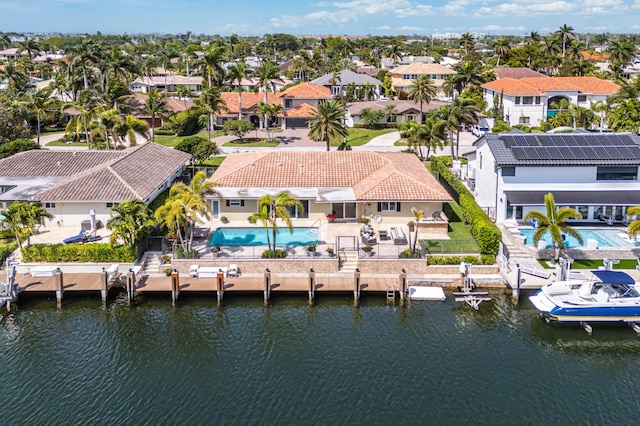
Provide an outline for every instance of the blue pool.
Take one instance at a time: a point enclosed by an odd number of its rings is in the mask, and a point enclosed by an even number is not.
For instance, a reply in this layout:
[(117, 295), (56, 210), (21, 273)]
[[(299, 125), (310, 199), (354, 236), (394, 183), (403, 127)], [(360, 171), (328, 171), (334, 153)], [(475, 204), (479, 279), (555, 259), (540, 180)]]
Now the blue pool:
[[(216, 230), (208, 245), (211, 246), (267, 246), (267, 237), (265, 228), (259, 227), (252, 228), (232, 227), (223, 227)], [(287, 227), (282, 227), (278, 230), (276, 243), (278, 247), (285, 246), (305, 246), (318, 243), (318, 228), (310, 228), (306, 227), (302, 228), (293, 228), (292, 234)], [(272, 238), (272, 230), (269, 230), (269, 238)]]
[[(627, 238), (624, 230), (616, 229), (596, 228), (592, 229), (585, 228), (581, 229), (576, 229), (583, 238), (583, 245), (579, 244), (576, 239), (567, 235), (565, 243), (568, 248), (583, 247), (587, 247), (587, 239), (593, 239), (598, 241), (598, 247), (620, 247), (625, 248), (640, 247), (640, 241), (636, 242), (631, 241)], [(520, 234), (526, 237), (525, 243), (529, 245), (533, 245), (532, 237), (536, 229), (521, 229)], [(547, 232), (543, 238), (547, 243), (547, 247), (551, 247), (551, 237)]]

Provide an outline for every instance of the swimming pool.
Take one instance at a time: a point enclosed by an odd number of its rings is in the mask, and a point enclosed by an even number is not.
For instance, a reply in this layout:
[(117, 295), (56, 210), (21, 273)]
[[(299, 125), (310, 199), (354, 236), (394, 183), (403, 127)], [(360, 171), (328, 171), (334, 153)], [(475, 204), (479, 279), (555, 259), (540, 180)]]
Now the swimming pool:
[[(586, 247), (588, 238), (598, 241), (598, 247), (620, 247), (625, 248), (640, 247), (640, 241), (636, 242), (629, 241), (624, 231), (619, 229), (591, 228), (574, 228), (579, 232), (583, 239), (583, 244), (579, 244), (577, 240), (570, 236), (566, 236), (565, 244), (567, 248)], [(536, 230), (534, 229), (520, 229), (520, 235), (525, 236), (525, 243), (529, 245), (533, 245), (532, 237)], [(547, 243), (547, 247), (551, 247), (551, 236), (547, 233), (542, 237)]]
[[(246, 228), (240, 227), (223, 227), (217, 229), (209, 242), (208, 246), (267, 246), (267, 237), (265, 228), (257, 227)], [(287, 227), (283, 227), (278, 230), (276, 243), (278, 247), (283, 246), (306, 246), (318, 243), (318, 228), (298, 227), (294, 227), (292, 234)], [(269, 228), (269, 238), (272, 238), (272, 230)]]

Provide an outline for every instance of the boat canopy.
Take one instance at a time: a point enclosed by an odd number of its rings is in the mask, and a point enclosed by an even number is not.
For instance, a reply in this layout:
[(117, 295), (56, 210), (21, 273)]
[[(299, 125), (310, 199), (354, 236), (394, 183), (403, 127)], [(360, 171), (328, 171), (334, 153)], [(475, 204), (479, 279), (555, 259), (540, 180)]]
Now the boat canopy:
[(624, 272), (618, 271), (599, 270), (595, 270), (591, 272), (599, 279), (604, 283), (610, 284), (627, 285), (631, 285), (635, 284), (635, 280), (631, 276)]

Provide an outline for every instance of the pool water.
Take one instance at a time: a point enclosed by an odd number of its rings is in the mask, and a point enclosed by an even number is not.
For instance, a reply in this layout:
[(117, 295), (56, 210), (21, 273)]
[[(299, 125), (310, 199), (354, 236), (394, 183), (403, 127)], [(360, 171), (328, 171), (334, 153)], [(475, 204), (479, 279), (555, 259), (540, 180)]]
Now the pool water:
[[(209, 242), (208, 246), (267, 246), (267, 229), (260, 227), (251, 228), (235, 227), (223, 227), (217, 229)], [(292, 234), (286, 226), (278, 229), (276, 242), (278, 247), (283, 246), (306, 246), (318, 243), (318, 227), (294, 227)], [(272, 238), (272, 230), (269, 228), (269, 238)]]
[[(581, 229), (573, 228), (582, 236), (583, 241), (582, 245), (573, 237), (566, 235), (565, 245), (569, 248), (576, 247), (587, 247), (587, 239), (593, 239), (598, 241), (598, 247), (620, 247), (624, 248), (631, 247), (640, 247), (640, 241), (636, 242), (629, 241), (624, 231), (619, 229), (607, 229), (597, 228), (591, 229), (585, 228)], [(529, 245), (533, 245), (533, 235), (536, 229), (520, 229), (520, 235), (525, 236), (525, 243)], [(547, 243), (547, 247), (551, 247), (551, 236), (547, 233), (542, 237)]]

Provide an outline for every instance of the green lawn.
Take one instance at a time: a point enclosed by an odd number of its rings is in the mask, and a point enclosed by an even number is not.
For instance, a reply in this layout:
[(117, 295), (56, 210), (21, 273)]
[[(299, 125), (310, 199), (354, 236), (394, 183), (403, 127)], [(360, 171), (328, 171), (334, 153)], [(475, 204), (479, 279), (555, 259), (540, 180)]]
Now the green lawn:
[(469, 232), (466, 226), (462, 221), (462, 211), (458, 204), (450, 201), (449, 205), (451, 209), (447, 212), (449, 220), (449, 228), (448, 232), (449, 240), (420, 240), (420, 245), (427, 254), (437, 255), (438, 254), (478, 253), (479, 249), (478, 244)]
[(58, 139), (60, 140), (53, 141), (46, 144), (46, 146), (57, 147), (85, 147), (88, 145), (84, 142), (77, 142), (73, 143), (69, 142), (64, 142), (63, 139)]
[[(348, 128), (349, 133), (347, 137), (347, 142), (352, 146), (360, 146), (365, 144), (369, 142), (372, 138), (388, 133), (393, 132), (398, 130), (396, 129), (385, 129), (375, 130), (360, 128)], [(330, 146), (339, 146), (343, 141), (333, 141)]]
[[(161, 145), (170, 147), (174, 147), (180, 143), (183, 139), (190, 136), (160, 135), (155, 135), (155, 142)], [(212, 138), (225, 135), (222, 131), (216, 131), (211, 133)], [(208, 137), (208, 133), (206, 131), (202, 131), (197, 134), (192, 136), (201, 136), (206, 139)]]
[(270, 142), (265, 138), (244, 138), (244, 142), (242, 142), (238, 139), (223, 144), (223, 146), (228, 147), (275, 147), (279, 145), (280, 141), (275, 139)]
[(219, 167), (226, 157), (224, 156), (217, 156), (213, 158), (205, 161), (197, 165), (199, 165), (211, 167)]
[[(603, 260), (583, 259), (575, 259), (571, 265), (571, 269), (584, 269), (597, 270), (599, 266), (603, 266)], [(615, 269), (636, 269), (638, 262), (634, 259), (621, 259), (618, 264), (614, 264), (613, 267)], [(547, 260), (538, 260), (542, 267), (546, 269), (552, 269), (556, 266), (550, 266)]]

